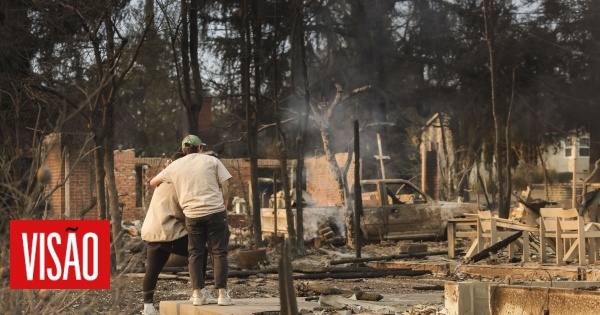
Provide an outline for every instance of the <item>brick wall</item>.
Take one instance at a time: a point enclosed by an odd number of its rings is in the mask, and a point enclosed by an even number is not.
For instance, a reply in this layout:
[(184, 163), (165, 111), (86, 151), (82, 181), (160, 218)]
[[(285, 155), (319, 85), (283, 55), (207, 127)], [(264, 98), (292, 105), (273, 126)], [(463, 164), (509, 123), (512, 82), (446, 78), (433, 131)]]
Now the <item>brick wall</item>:
[[(240, 196), (244, 198), (249, 205), (250, 201), (250, 164), (249, 159), (221, 159), (221, 160), (232, 176), (229, 182), (230, 186), (230, 190), (232, 198), (235, 196)], [(260, 159), (258, 162), (258, 169), (280, 169), (280, 164), (278, 160), (270, 159)]]
[(132, 221), (141, 216), (145, 213), (141, 207), (136, 207), (136, 201), (137, 195), (136, 186), (137, 182), (136, 177), (136, 161), (134, 149), (128, 150), (116, 150), (114, 153), (114, 158), (115, 180), (117, 188), (119, 200), (123, 205), (123, 221)]
[[(315, 206), (335, 206), (341, 204), (341, 199), (337, 187), (337, 183), (329, 165), (324, 156), (305, 159), (306, 185), (307, 192), (311, 194), (315, 202)], [(223, 164), (227, 167), (232, 176), (230, 182), (232, 189), (232, 196), (242, 196), (249, 202), (249, 193), (250, 165), (248, 159), (222, 159)], [(258, 168), (279, 169), (279, 160), (270, 160), (262, 159), (258, 161)], [(354, 180), (354, 164), (352, 163), (348, 172), (347, 177), (350, 189)], [(345, 164), (347, 153), (341, 153), (336, 155), (337, 162), (341, 165)], [(288, 173), (293, 171), (296, 164), (296, 160), (288, 160)]]
[[(96, 195), (94, 188), (93, 155), (89, 154), (77, 161), (80, 151), (86, 152), (89, 148), (78, 149), (64, 144), (60, 135), (46, 138), (45, 164), (50, 170), (52, 174), (52, 185), (48, 185), (47, 191), (64, 180), (67, 167), (71, 173), (68, 183), (55, 191), (50, 199), (56, 217), (78, 218), (82, 209), (90, 204), (92, 197)], [(154, 189), (146, 184), (163, 169), (167, 158), (136, 158), (133, 150), (115, 151), (115, 177), (120, 201), (123, 205), (123, 221), (143, 220)], [(335, 206), (341, 203), (335, 180), (329, 165), (324, 156), (305, 159), (307, 190), (313, 197), (316, 206)], [(250, 175), (250, 164), (248, 159), (223, 159), (221, 160), (232, 176), (230, 183), (231, 199), (235, 196), (241, 196), (249, 203), (250, 187), (249, 183)], [(279, 160), (260, 159), (258, 165), (262, 169), (279, 169)], [(85, 216), (86, 219), (94, 219), (98, 217), (97, 207), (93, 207)], [(354, 179), (354, 168), (352, 164), (346, 177), (351, 187)], [(340, 165), (345, 164), (347, 154), (343, 153), (335, 156)], [(290, 174), (296, 164), (295, 160), (289, 160), (288, 165)], [(143, 194), (140, 200), (137, 195), (139, 191)], [(67, 156), (69, 162), (65, 163)]]
[[(305, 160), (306, 178), (306, 189), (309, 194), (311, 194), (316, 206), (323, 207), (340, 205), (342, 201), (339, 193), (338, 186), (330, 166), (324, 156), (319, 157), (309, 158)], [(348, 188), (351, 189), (354, 182), (354, 162), (350, 166), (346, 179), (348, 183)], [(340, 153), (336, 155), (336, 159), (339, 165), (345, 165), (347, 153)]]
[[(61, 134), (51, 134), (44, 139), (44, 165), (50, 169), (52, 176), (51, 185), (47, 185), (46, 189), (46, 193), (54, 192), (49, 199), (52, 207), (52, 216), (55, 218), (79, 218), (81, 210), (89, 205), (93, 196), (95, 195), (93, 178), (93, 155), (84, 153), (89, 152), (90, 146), (86, 147), (78, 148), (72, 139), (80, 136), (74, 135), (65, 136)], [(87, 219), (97, 218), (97, 209), (95, 207), (84, 216)], [(69, 178), (65, 180), (69, 173)]]
[[(69, 191), (68, 201), (70, 205), (68, 209), (65, 208), (63, 213), (65, 217), (76, 219), (80, 218), (80, 214), (83, 209), (89, 207), (93, 197), (96, 196), (95, 187), (94, 162), (93, 153), (80, 157), (80, 151), (84, 154), (92, 148), (90, 147), (78, 149), (76, 148), (69, 150), (69, 170), (71, 174), (67, 184), (64, 189)], [(98, 210), (96, 205), (91, 210), (86, 213), (84, 219), (98, 219)]]
[(204, 97), (202, 107), (198, 115), (198, 130), (196, 134), (202, 139), (209, 139), (213, 138), (215, 131), (213, 126), (212, 109), (212, 97)]

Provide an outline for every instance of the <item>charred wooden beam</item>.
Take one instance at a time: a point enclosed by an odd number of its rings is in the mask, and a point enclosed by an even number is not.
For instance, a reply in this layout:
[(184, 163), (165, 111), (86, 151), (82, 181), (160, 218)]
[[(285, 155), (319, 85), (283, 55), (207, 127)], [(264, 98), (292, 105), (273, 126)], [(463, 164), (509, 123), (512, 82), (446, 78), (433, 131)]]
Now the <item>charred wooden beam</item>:
[(282, 255), (280, 256), (278, 270), (279, 278), (280, 302), (282, 315), (298, 315), (298, 310), (296, 296), (293, 283), (292, 264), (290, 259), (291, 255), (290, 246), (287, 240), (282, 244), (281, 251)]
[(403, 269), (401, 270), (384, 270), (373, 272), (347, 273), (324, 273), (310, 274), (294, 275), (294, 279), (314, 279), (324, 279), (328, 278), (339, 279), (351, 279), (374, 278), (381, 278), (391, 276), (419, 276), (432, 273), (428, 270), (407, 270)]
[(444, 286), (440, 285), (428, 285), (426, 286), (417, 286), (413, 287), (414, 290), (423, 291), (442, 291), (446, 288)]
[[(187, 272), (189, 268), (185, 267), (164, 267), (161, 271), (161, 273), (166, 274), (175, 274), (181, 272)], [(145, 273), (145, 268), (143, 267), (135, 267), (137, 268), (132, 268), (125, 270), (125, 273)]]
[[(437, 255), (445, 255), (449, 253), (446, 251), (437, 251), (435, 252), (428, 252), (412, 253), (398, 254), (387, 256), (374, 257), (360, 258), (355, 258), (335, 260), (329, 261), (329, 265), (334, 265), (352, 263), (363, 262), (378, 261), (393, 260), (397, 259), (414, 258), (418, 258)], [(457, 251), (458, 253), (462, 251)]]
[[(230, 270), (228, 273), (228, 277), (232, 277), (243, 278), (248, 277), (253, 275), (264, 274), (277, 274), (278, 272), (278, 268), (276, 267), (271, 267), (273, 268), (268, 268), (252, 270)], [(210, 271), (207, 276), (212, 278), (213, 274)]]
[(480, 252), (471, 257), (469, 261), (474, 263), (489, 257), (491, 253), (494, 253), (506, 247), (515, 241), (519, 239), (522, 235), (523, 231), (520, 231), (486, 248)]
[[(293, 267), (294, 272), (310, 274), (311, 273), (346, 273), (351, 272), (355, 273), (366, 272), (380, 271), (381, 269), (370, 267), (330, 267), (316, 266), (302, 265), (298, 265)], [(403, 270), (412, 270), (409, 268), (403, 268)], [(398, 270), (401, 268), (394, 268), (394, 270)]]

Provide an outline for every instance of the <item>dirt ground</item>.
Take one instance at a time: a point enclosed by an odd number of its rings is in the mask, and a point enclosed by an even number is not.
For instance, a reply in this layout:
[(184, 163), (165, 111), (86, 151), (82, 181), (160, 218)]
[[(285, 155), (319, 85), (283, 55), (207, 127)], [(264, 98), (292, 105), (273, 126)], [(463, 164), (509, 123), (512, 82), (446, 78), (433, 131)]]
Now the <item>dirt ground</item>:
[[(121, 274), (112, 280), (110, 290), (79, 290), (59, 291), (45, 290), (9, 291), (7, 278), (3, 280), (0, 296), (0, 314), (140, 314), (142, 310), (143, 242), (137, 237), (127, 237), (126, 243), (128, 266)], [(429, 274), (421, 276), (389, 276), (381, 278), (349, 279), (295, 280), (294, 283), (315, 281), (320, 284), (343, 290), (351, 290), (377, 293), (383, 296), (424, 292), (414, 287), (432, 286), (443, 286), (445, 281), (452, 280), (438, 274), (434, 275)], [(268, 273), (252, 275), (248, 277), (230, 277), (228, 283), (232, 299), (278, 297), (280, 293), (277, 274)], [(190, 297), (191, 287), (187, 271), (161, 274), (155, 296), (155, 306), (157, 309), (161, 300), (184, 300)], [(336, 247), (325, 243), (319, 250), (308, 246), (306, 256), (298, 257), (293, 260), (293, 264), (324, 267), (328, 261), (354, 257), (355, 250), (347, 246)], [(362, 250), (362, 257), (376, 257), (400, 254), (400, 243), (387, 242), (385, 243), (365, 246)], [(440, 298), (438, 302), (427, 305), (419, 305), (404, 314), (443, 314), (443, 302)], [(279, 247), (269, 247), (267, 252), (268, 262), (258, 268), (276, 267), (280, 258)], [(236, 250), (233, 246), (230, 252), (230, 271), (239, 270)], [(427, 242), (428, 251), (446, 250), (446, 242)], [(445, 255), (428, 257), (422, 259), (442, 260), (447, 259)], [(210, 279), (207, 284), (213, 284)], [(443, 292), (438, 288), (437, 293)]]

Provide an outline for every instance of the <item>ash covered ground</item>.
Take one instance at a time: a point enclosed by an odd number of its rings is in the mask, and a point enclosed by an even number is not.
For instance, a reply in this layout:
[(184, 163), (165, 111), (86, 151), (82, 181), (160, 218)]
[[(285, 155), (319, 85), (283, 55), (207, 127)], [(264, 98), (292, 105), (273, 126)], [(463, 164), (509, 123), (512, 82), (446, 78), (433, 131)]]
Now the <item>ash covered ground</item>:
[[(8, 290), (8, 283), (4, 279), (1, 308), (3, 314), (43, 314), (140, 314), (142, 310), (142, 282), (143, 276), (144, 246), (139, 237), (126, 236), (128, 266), (117, 276), (113, 278), (110, 290), (36, 290), (12, 291)], [(402, 294), (429, 293), (433, 297), (425, 304), (416, 305), (403, 314), (443, 314), (443, 291), (439, 289), (448, 280), (454, 280), (442, 274), (427, 274), (418, 276), (389, 276), (374, 278), (361, 278), (343, 279), (327, 278), (316, 280), (294, 280), (294, 285), (316, 283), (320, 285), (346, 291), (360, 291), (380, 294), (389, 299)], [(232, 299), (267, 298), (279, 297), (279, 289), (278, 274), (271, 272), (260, 273), (259, 270), (271, 270), (276, 267), (280, 258), (280, 246), (274, 246), (267, 249), (267, 261), (253, 270), (256, 274), (242, 277), (230, 277), (228, 283)], [(155, 308), (159, 306), (159, 301), (188, 299), (191, 293), (191, 286), (188, 273), (185, 269), (161, 274), (155, 295)], [(320, 267), (327, 266), (329, 261), (355, 257), (355, 250), (347, 246), (334, 246), (324, 243), (320, 248), (307, 247), (305, 255), (293, 259), (294, 266), (298, 265)], [(367, 245), (362, 248), (362, 257), (377, 257), (399, 254), (401, 243), (391, 242)], [(239, 267), (235, 247), (230, 249), (230, 271), (249, 271)], [(428, 251), (446, 250), (446, 242), (427, 242)], [(444, 255), (410, 260), (419, 261), (440, 261), (447, 260)], [(327, 308), (316, 310), (301, 310), (304, 314), (328, 314)], [(315, 293), (297, 291), (297, 295), (309, 298), (315, 298)], [(438, 287), (438, 289), (426, 291), (415, 289), (424, 286)], [(213, 280), (208, 280), (206, 284), (211, 285)], [(339, 265), (338, 268), (352, 265)]]

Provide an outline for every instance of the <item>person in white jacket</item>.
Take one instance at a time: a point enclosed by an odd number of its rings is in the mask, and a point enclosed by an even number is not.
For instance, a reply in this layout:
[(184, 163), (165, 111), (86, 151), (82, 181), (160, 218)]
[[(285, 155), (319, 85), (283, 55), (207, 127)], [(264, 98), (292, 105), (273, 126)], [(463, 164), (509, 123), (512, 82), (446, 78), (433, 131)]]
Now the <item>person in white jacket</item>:
[[(179, 204), (175, 189), (172, 183), (161, 183), (154, 191), (141, 231), (141, 236), (143, 240), (147, 242), (146, 247), (146, 270), (142, 284), (144, 305), (142, 315), (159, 315), (159, 313), (154, 307), (154, 295), (159, 275), (167, 262), (171, 254), (175, 254), (188, 257), (188, 235), (185, 225), (185, 217)], [(205, 292), (208, 303), (216, 304), (217, 302), (210, 292)], [(167, 165), (181, 157), (186, 155), (178, 151), (171, 158)], [(206, 274), (206, 264), (209, 253), (206, 253), (204, 259), (204, 274)]]

